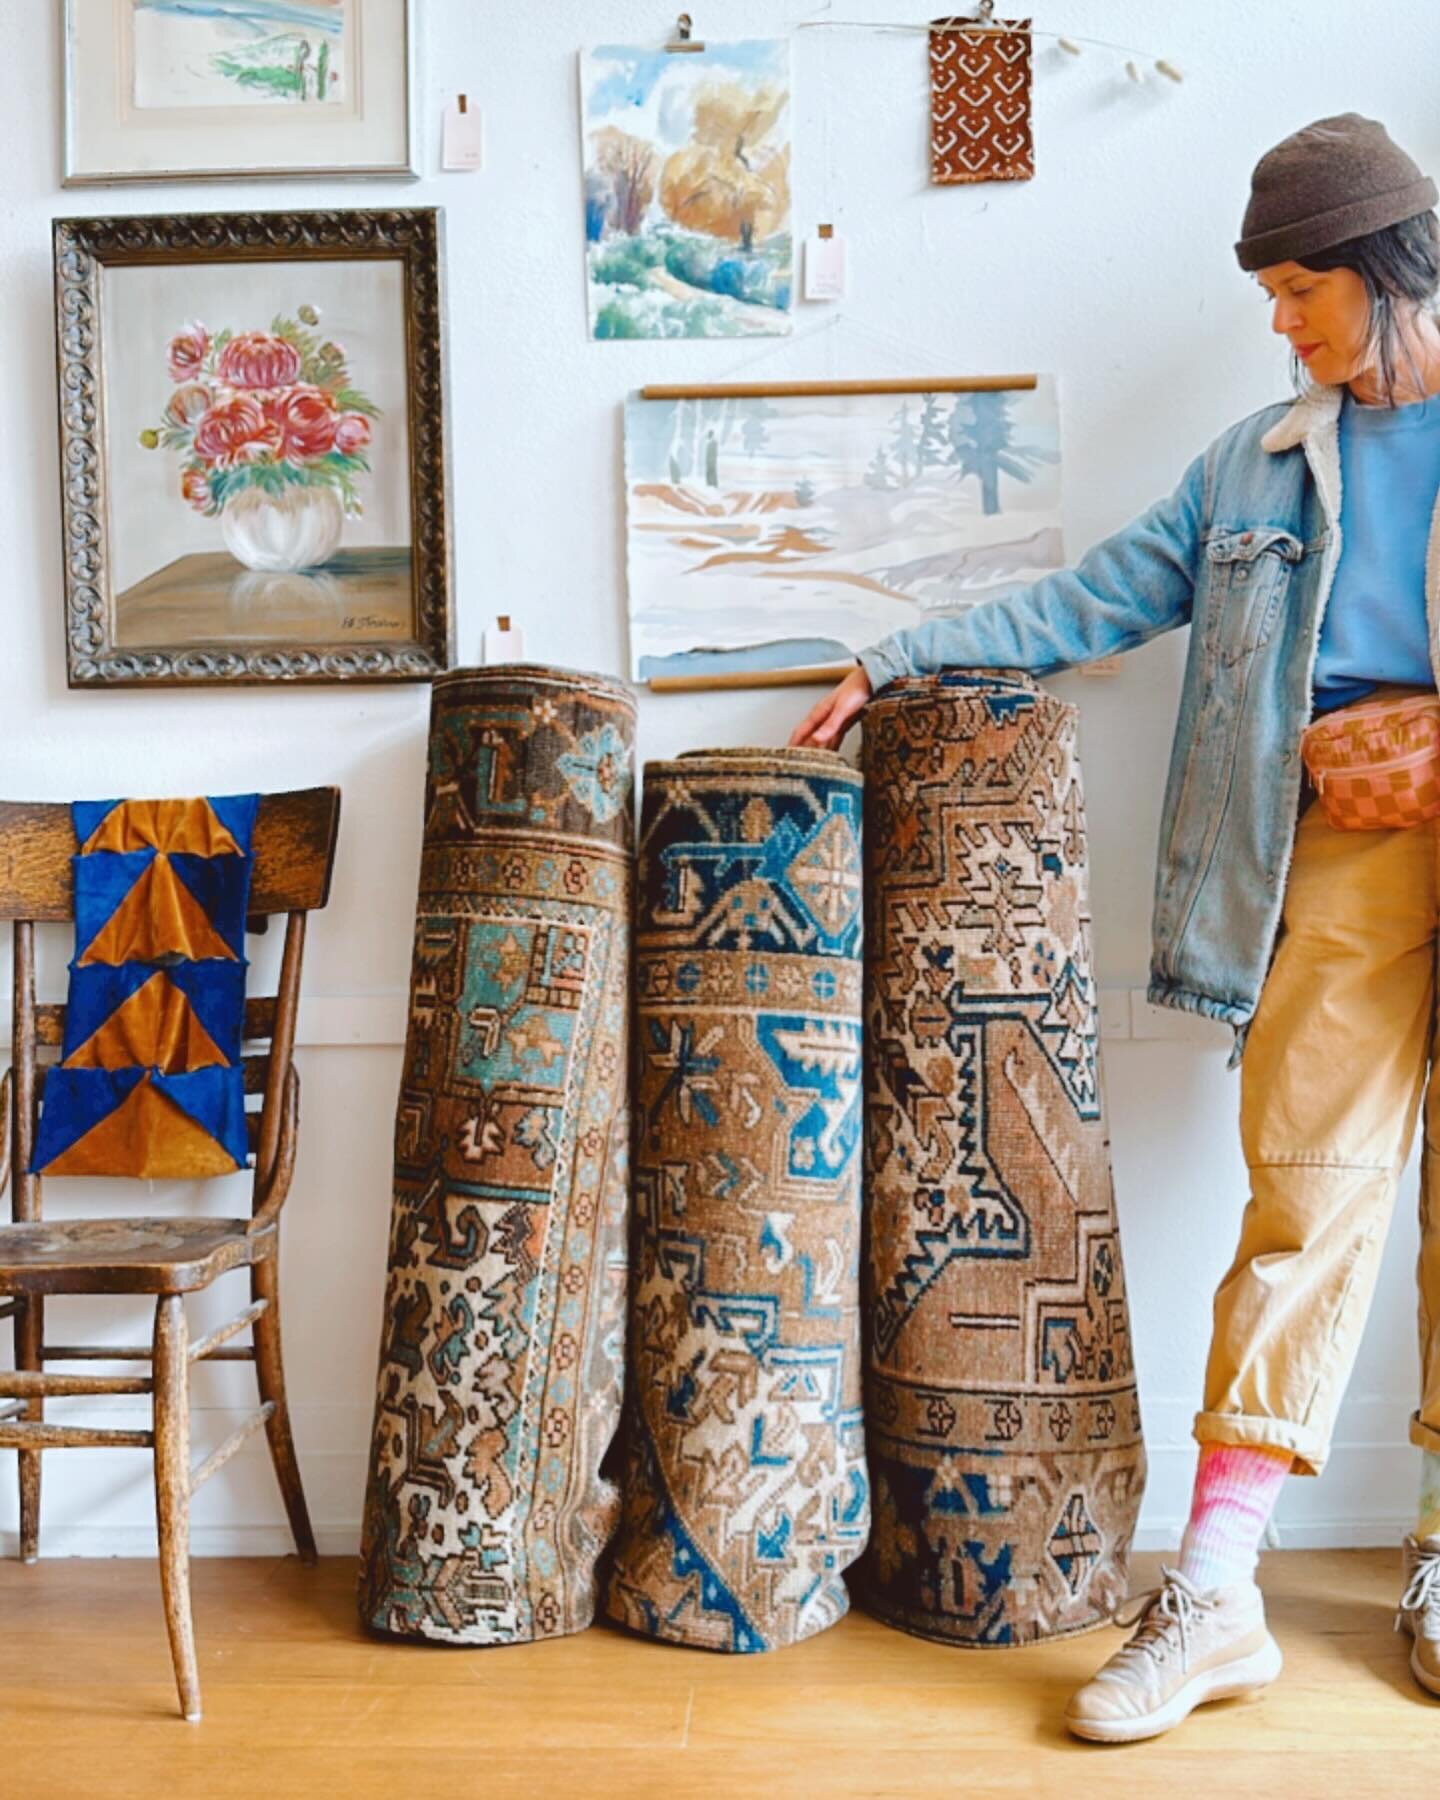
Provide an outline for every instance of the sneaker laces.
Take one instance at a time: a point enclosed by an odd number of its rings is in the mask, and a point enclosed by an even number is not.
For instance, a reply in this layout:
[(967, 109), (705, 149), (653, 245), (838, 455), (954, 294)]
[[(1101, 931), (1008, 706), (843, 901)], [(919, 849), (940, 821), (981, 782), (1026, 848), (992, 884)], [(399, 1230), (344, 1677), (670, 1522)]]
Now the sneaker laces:
[(1403, 1627), (1406, 1614), (1425, 1615), (1433, 1607), (1440, 1613), (1440, 1551), (1420, 1550), (1414, 1570), (1399, 1603), (1395, 1623), (1397, 1632)]
[(1166, 1661), (1172, 1643), (1178, 1642), (1181, 1672), (1188, 1670), (1192, 1634), (1200, 1613), (1214, 1610), (1216, 1602), (1208, 1598), (1178, 1571), (1162, 1565), (1162, 1586), (1130, 1599), (1128, 1613), (1124, 1608), (1114, 1616), (1114, 1623), (1122, 1628), (1135, 1628), (1134, 1635), (1117, 1655), (1144, 1654), (1160, 1665)]

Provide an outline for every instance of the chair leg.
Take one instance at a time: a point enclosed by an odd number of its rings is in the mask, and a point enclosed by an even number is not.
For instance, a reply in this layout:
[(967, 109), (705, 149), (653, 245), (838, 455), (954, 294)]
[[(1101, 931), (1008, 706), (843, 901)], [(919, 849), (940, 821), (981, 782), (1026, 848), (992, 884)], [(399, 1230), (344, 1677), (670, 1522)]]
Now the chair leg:
[(188, 1376), (188, 1331), (182, 1296), (165, 1293), (157, 1301), (153, 1349), (155, 1477), (160, 1570), (164, 1608), (182, 1713), (187, 1721), (198, 1721), (202, 1715), (190, 1596), (189, 1539), (190, 1478), (190, 1430)]
[[(18, 1453), (19, 1486), (20, 1557), (23, 1563), (32, 1564), (38, 1560), (39, 1552), (42, 1453), (36, 1449)], [(14, 1322), (15, 1366), (18, 1371), (38, 1371), (41, 1367), (41, 1349), (43, 1342), (43, 1300), (36, 1295), (24, 1300)], [(28, 1402), (25, 1414), (27, 1422), (43, 1422), (44, 1400), (35, 1397)]]
[(317, 1550), (304, 1492), (288, 1411), (283, 1363), (279, 1301), (278, 1251), (252, 1267), (252, 1296), (269, 1302), (266, 1310), (254, 1324), (255, 1362), (260, 1399), (275, 1406), (265, 1429), (280, 1489), (301, 1561), (313, 1565), (317, 1559)]

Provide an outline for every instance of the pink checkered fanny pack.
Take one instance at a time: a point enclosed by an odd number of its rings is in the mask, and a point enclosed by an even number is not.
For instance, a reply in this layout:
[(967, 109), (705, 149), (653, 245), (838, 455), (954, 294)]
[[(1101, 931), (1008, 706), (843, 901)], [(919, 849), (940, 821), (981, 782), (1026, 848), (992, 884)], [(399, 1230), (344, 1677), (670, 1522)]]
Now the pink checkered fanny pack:
[(1301, 754), (1329, 823), (1340, 830), (1372, 830), (1406, 828), (1440, 817), (1440, 697), (1432, 693), (1414, 693), (1363, 702), (1323, 716), (1308, 727), (1301, 739)]

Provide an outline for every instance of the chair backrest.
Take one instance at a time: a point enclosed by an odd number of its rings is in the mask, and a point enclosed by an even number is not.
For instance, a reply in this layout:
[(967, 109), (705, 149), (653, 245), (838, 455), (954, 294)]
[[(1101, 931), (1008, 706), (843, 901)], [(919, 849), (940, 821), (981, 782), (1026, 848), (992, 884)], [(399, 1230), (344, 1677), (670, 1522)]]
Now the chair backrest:
[[(269, 1041), (268, 1053), (243, 1057), (246, 1094), (262, 1096), (260, 1111), (246, 1115), (250, 1145), (255, 1158), (253, 1210), (256, 1222), (266, 1221), (280, 1208), (288, 1182), (298, 1087), (292, 1061), (306, 914), (327, 904), (338, 829), (340, 790), (327, 787), (261, 796), (252, 842), (253, 862), (249, 910), (252, 929), (273, 914), (288, 914), (279, 985), (275, 996), (246, 998), (244, 1041)], [(8, 1143), (0, 1148), (0, 1171), (8, 1163), (12, 1180), (12, 1215), (20, 1221), (40, 1217), (40, 1180), (28, 1171), (46, 1070), (38, 1053), (63, 1043), (65, 1007), (36, 1004), (33, 925), (73, 920), (72, 860), (77, 847), (68, 804), (0, 802), (0, 920), (14, 921), (14, 999)]]

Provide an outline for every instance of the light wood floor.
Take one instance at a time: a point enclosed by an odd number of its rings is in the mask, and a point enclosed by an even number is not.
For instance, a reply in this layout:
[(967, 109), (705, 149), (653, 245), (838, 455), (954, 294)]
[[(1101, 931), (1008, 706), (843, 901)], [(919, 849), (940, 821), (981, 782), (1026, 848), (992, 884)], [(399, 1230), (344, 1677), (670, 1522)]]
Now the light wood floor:
[[(1434, 1794), (1440, 1781), (1440, 1707), (1411, 1684), (1404, 1640), (1391, 1633), (1399, 1554), (1283, 1552), (1266, 1558), (1271, 1621), (1288, 1661), (1281, 1683), (1265, 1697), (1206, 1708), (1167, 1739), (1123, 1750), (1079, 1745), (1066, 1737), (1059, 1719), (1067, 1693), (1119, 1639), (1112, 1631), (1024, 1651), (963, 1652), (904, 1636), (856, 1613), (807, 1645), (764, 1657), (730, 1658), (661, 1647), (603, 1627), (551, 1644), (473, 1651), (380, 1643), (362, 1636), (354, 1620), (352, 1563), (335, 1558), (308, 1572), (292, 1561), (196, 1561), (196, 1617), (207, 1717), (188, 1727), (176, 1716), (154, 1565), (140, 1562), (50, 1561), (28, 1569), (0, 1562), (0, 1794), (20, 1800), (122, 1800), (137, 1796), (453, 1800), (468, 1796), (841, 1795), (1089, 1795), (1246, 1796)], [(1156, 1559), (1140, 1558), (1136, 1580), (1148, 1579)]]

